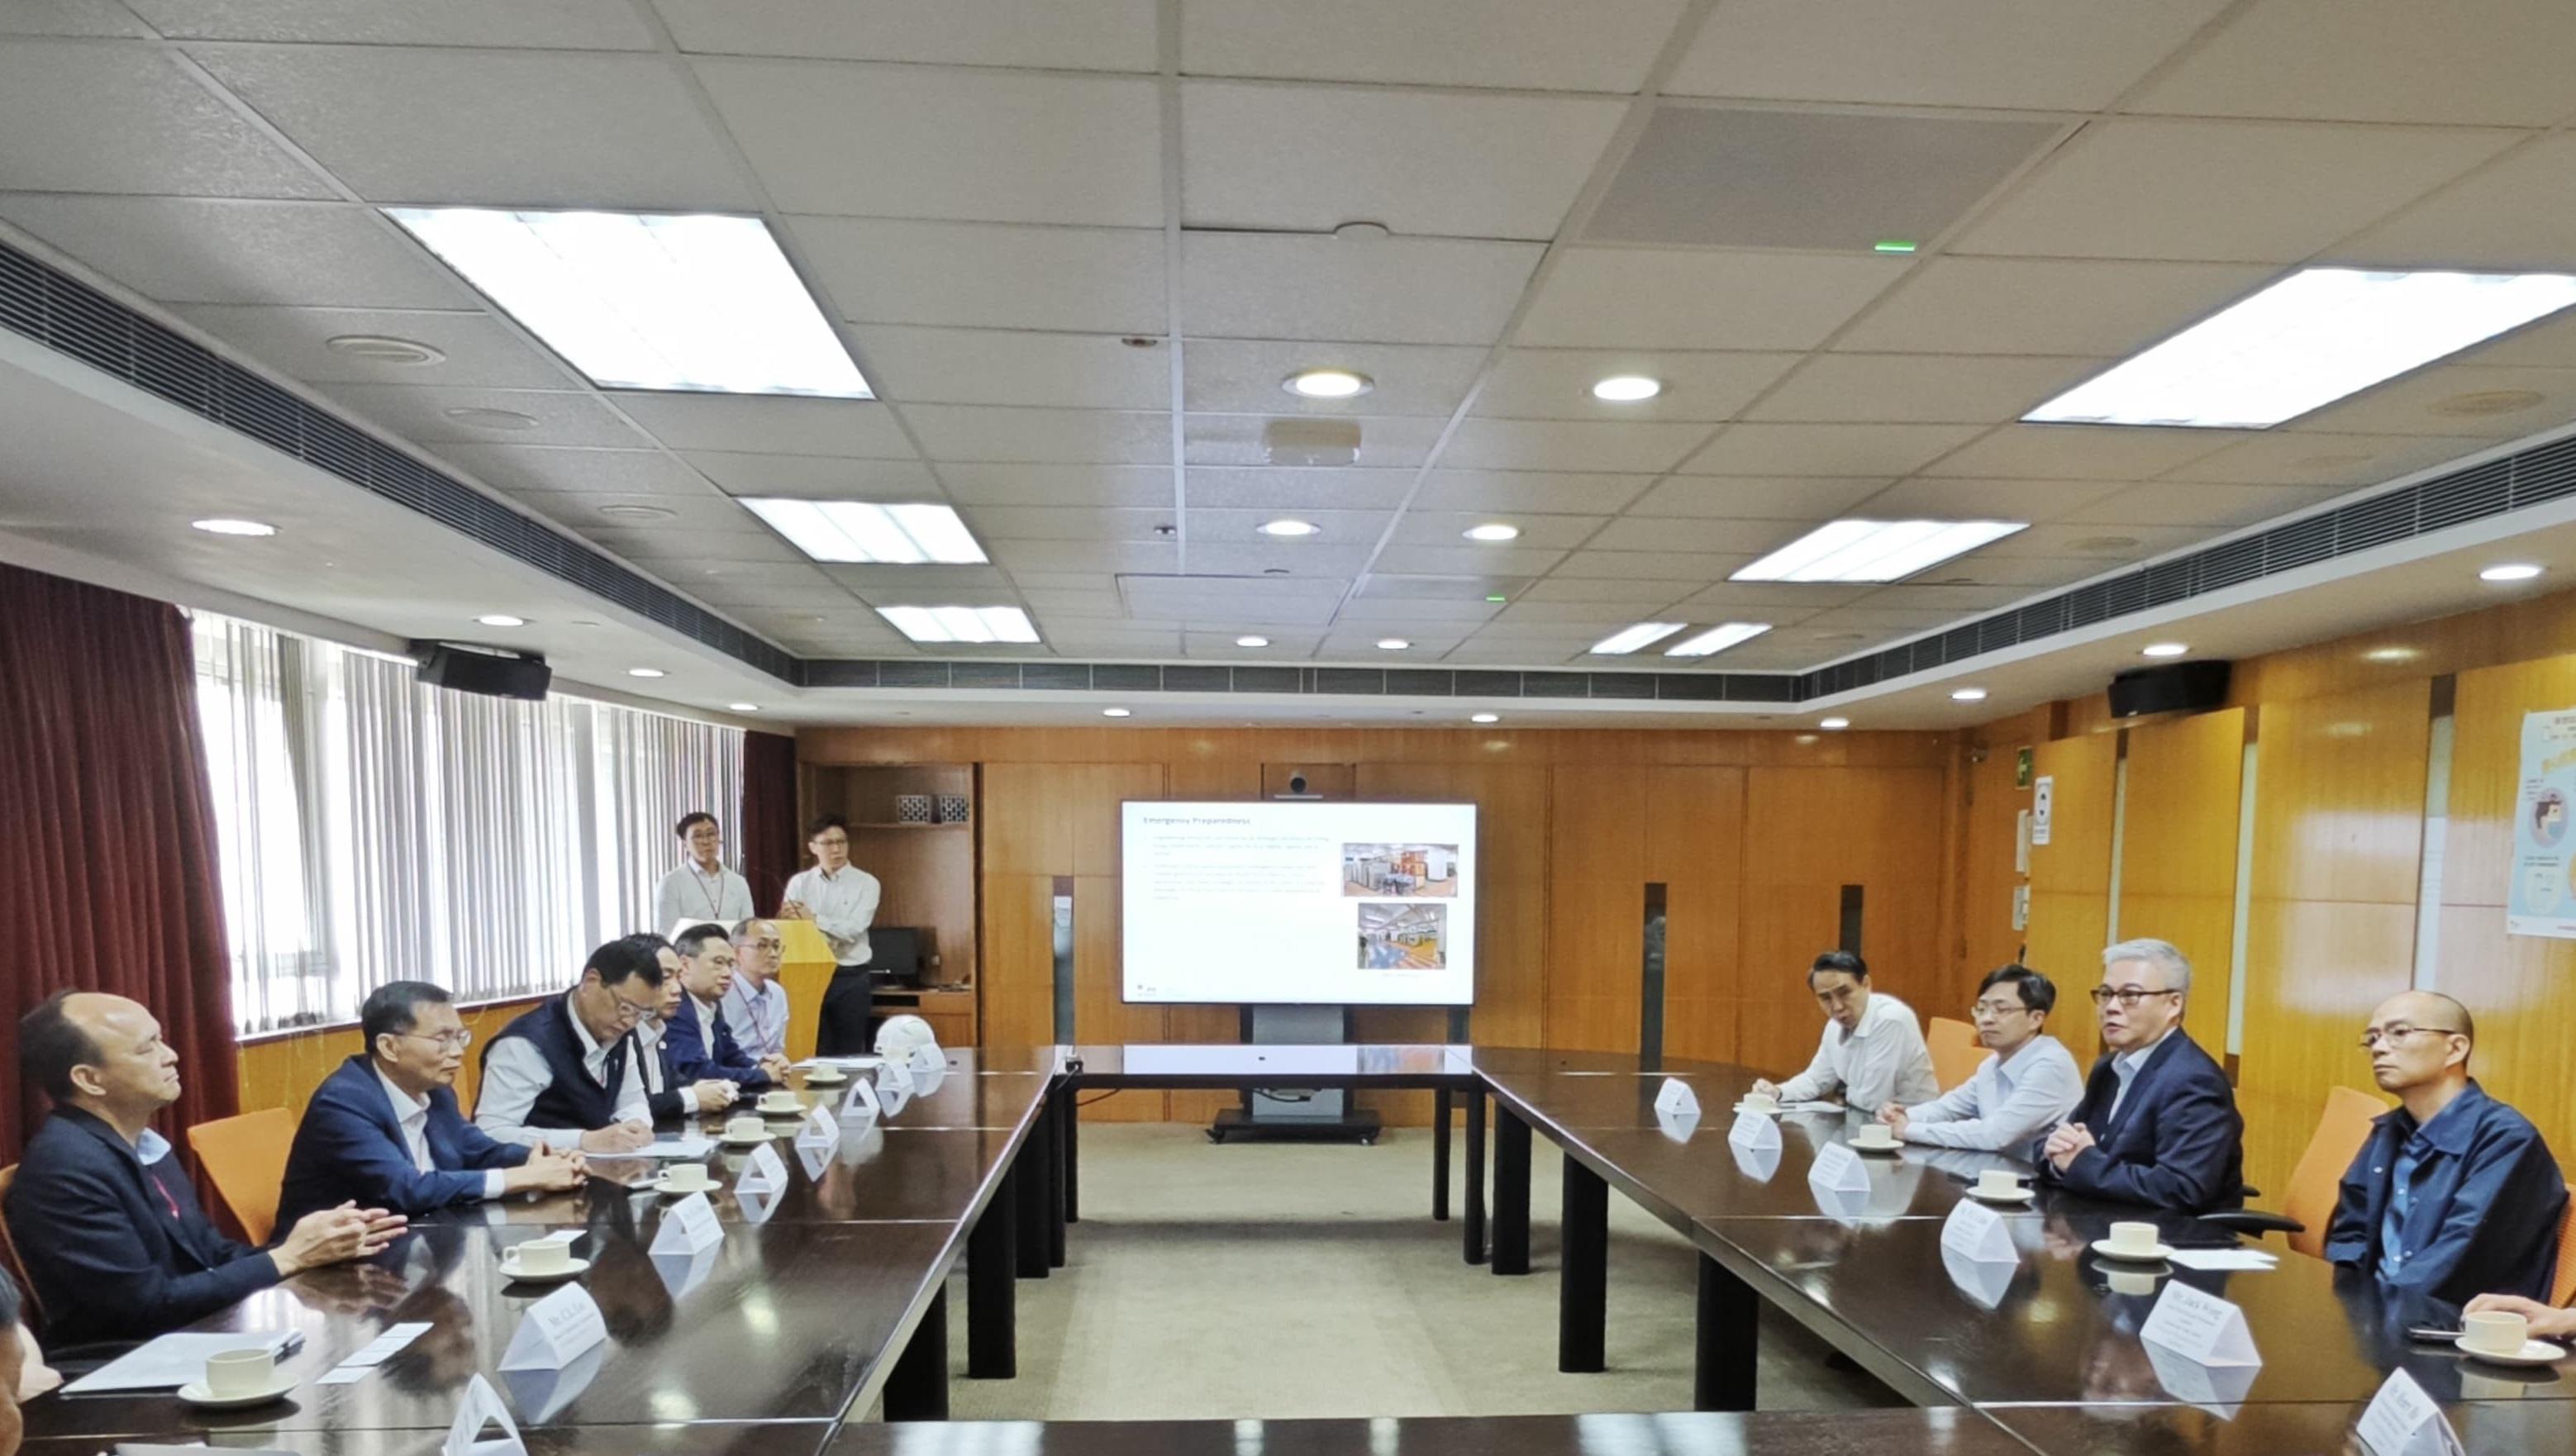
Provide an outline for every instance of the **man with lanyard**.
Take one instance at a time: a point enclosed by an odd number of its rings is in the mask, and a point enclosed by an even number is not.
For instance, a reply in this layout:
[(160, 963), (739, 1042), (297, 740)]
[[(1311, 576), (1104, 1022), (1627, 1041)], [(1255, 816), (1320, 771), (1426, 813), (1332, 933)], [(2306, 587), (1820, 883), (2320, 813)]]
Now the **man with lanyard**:
[(783, 954), (783, 940), (775, 923), (766, 920), (745, 919), (732, 926), (731, 936), (738, 960), (738, 972), (721, 1005), (743, 1051), (756, 1059), (784, 1057), (789, 1010), (788, 994), (778, 980)]
[(688, 850), (688, 859), (663, 878), (656, 889), (654, 929), (667, 935), (683, 923), (710, 921), (731, 924), (755, 913), (750, 889), (745, 878), (723, 864), (721, 826), (712, 814), (696, 810), (681, 817), (675, 830)]

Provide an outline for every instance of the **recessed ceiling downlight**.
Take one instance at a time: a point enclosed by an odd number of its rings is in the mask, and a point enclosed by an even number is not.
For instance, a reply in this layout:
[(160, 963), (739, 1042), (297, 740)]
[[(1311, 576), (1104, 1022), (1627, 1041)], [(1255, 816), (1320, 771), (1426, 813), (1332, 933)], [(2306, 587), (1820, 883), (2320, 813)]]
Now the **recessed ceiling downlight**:
[(2189, 650), (2188, 645), (2180, 642), (2161, 642), (2149, 644), (2141, 649), (2141, 655), (2150, 658), (2170, 658), (2185, 655)]
[(2507, 563), (2487, 567), (2479, 573), (2481, 580), (2492, 583), (2507, 583), (2524, 581), (2536, 578), (2543, 573), (2543, 568), (2537, 564), (2523, 563)]
[(476, 621), (483, 626), (499, 628), (513, 628), (525, 626), (526, 620), (518, 616), (506, 614), (488, 614), (477, 617)]
[(1653, 398), (1660, 394), (1663, 387), (1661, 381), (1651, 377), (1639, 375), (1617, 375), (1598, 380), (1590, 391), (1599, 400), (1616, 403), (1637, 402)]
[(1352, 370), (1328, 367), (1304, 370), (1290, 376), (1283, 383), (1283, 389), (1302, 397), (1317, 399), (1346, 399), (1369, 393), (1373, 388), (1373, 381), (1367, 376)]
[(1515, 540), (1522, 534), (1521, 528), (1505, 523), (1494, 522), (1478, 524), (1467, 529), (1462, 533), (1467, 539), (1482, 543), (1500, 543)]
[(1300, 519), (1282, 518), (1263, 523), (1258, 529), (1262, 534), (1277, 538), (1302, 538), (1318, 534), (1321, 528), (1314, 523)]

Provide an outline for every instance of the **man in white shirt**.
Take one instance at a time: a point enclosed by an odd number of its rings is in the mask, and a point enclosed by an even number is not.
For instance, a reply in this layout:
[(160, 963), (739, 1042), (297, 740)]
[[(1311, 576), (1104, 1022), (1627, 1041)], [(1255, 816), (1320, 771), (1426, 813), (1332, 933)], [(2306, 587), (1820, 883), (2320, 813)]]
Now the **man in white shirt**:
[(682, 1014), (686, 993), (681, 973), (683, 960), (673, 943), (658, 935), (647, 933), (632, 938), (651, 945), (664, 972), (656, 1012), (640, 1018), (634, 1032), (636, 1064), (643, 1078), (650, 1115), (657, 1125), (687, 1117), (726, 1111), (740, 1098), (740, 1086), (719, 1076), (689, 1082), (679, 1074), (668, 1038), (668, 1027)]
[(1809, 986), (1829, 1020), (1809, 1068), (1783, 1084), (1757, 1079), (1752, 1090), (1792, 1103), (1839, 1097), (1848, 1108), (1862, 1110), (1877, 1109), (1892, 1099), (1912, 1105), (1938, 1096), (1928, 1050), (1914, 1013), (1894, 996), (1872, 993), (1867, 965), (1857, 953), (1837, 950), (1817, 955), (1807, 976)]
[(755, 1058), (784, 1058), (789, 1009), (788, 993), (777, 980), (783, 957), (783, 940), (774, 922), (747, 918), (734, 925), (730, 933), (737, 958), (737, 975), (720, 1004), (741, 1048)]
[(564, 996), (550, 999), (511, 1022), (486, 1046), (475, 1124), (496, 1140), (597, 1154), (631, 1152), (653, 1141), (652, 1123), (632, 1028), (658, 1004), (665, 970), (648, 939), (630, 936), (603, 944), (592, 953), (577, 984)]
[(744, 877), (725, 866), (721, 859), (722, 837), (719, 822), (709, 813), (695, 810), (679, 819), (676, 832), (688, 850), (688, 859), (662, 879), (656, 890), (654, 928), (666, 934), (684, 922), (714, 921), (729, 924), (755, 914), (750, 888)]
[(849, 969), (865, 966), (872, 954), (868, 933), (880, 900), (880, 884), (872, 875), (849, 864), (849, 840), (845, 818), (829, 813), (816, 819), (809, 828), (808, 846), (817, 864), (793, 876), (786, 887), (780, 918), (812, 921), (828, 943), (838, 966)]
[(2041, 1030), (2055, 1003), (2055, 987), (2045, 976), (2015, 963), (1993, 970), (1982, 980), (1973, 1013), (1981, 1042), (1991, 1051), (1967, 1083), (1932, 1101), (1912, 1106), (1891, 1100), (1878, 1115), (1903, 1140), (1928, 1145), (1985, 1151), (2023, 1151), (2030, 1139), (2060, 1122), (2083, 1096), (2083, 1077), (2066, 1048)]

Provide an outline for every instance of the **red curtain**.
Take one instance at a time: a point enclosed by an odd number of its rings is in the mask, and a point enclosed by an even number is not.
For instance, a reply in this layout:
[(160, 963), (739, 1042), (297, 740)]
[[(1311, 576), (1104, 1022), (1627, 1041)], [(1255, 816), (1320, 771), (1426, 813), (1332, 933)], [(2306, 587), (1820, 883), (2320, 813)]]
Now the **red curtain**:
[(751, 889), (756, 912), (773, 913), (781, 902), (786, 882), (800, 867), (801, 836), (797, 822), (797, 767), (795, 738), (752, 730), (746, 733), (743, 755), (742, 827), (743, 873)]
[(184, 1150), (183, 1127), (238, 1111), (236, 1048), (213, 818), (196, 706), (191, 636), (184, 615), (168, 604), (0, 564), (0, 843), (7, 846), (0, 882), (0, 923), (17, 927), (19, 943), (0, 965), (9, 1025), (0, 1029), (0, 1085), (21, 1093), (0, 1120), (0, 1163), (13, 1163), (49, 1103), (19, 1070), (17, 1018), (59, 988), (123, 994), (149, 1007), (181, 1060), (182, 1094), (163, 1131)]

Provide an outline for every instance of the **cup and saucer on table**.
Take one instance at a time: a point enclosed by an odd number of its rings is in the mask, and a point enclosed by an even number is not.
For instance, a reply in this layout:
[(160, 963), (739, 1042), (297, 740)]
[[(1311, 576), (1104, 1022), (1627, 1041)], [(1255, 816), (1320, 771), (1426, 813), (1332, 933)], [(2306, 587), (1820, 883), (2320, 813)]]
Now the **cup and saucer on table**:
[(655, 1191), (665, 1196), (681, 1196), (712, 1191), (719, 1186), (707, 1166), (701, 1163), (684, 1161), (667, 1165), (654, 1184)]
[(263, 1346), (221, 1352), (208, 1357), (201, 1380), (180, 1386), (176, 1392), (180, 1400), (192, 1406), (209, 1409), (229, 1409), (257, 1405), (281, 1399), (299, 1383), (279, 1372), (273, 1352)]
[(727, 1146), (748, 1147), (769, 1141), (772, 1136), (761, 1116), (746, 1113), (733, 1116), (724, 1124), (719, 1140)]
[(1971, 1197), (1983, 1202), (2005, 1204), (2028, 1204), (2035, 1196), (2034, 1190), (2022, 1181), (2023, 1175), (2008, 1169), (1986, 1169), (1979, 1173), (1975, 1182), (1968, 1190)]
[(757, 1110), (766, 1117), (801, 1117), (806, 1109), (803, 1099), (795, 1092), (781, 1089), (764, 1092), (757, 1101)]
[(1872, 1154), (1891, 1154), (1902, 1150), (1903, 1142), (1889, 1125), (1873, 1121), (1856, 1126), (1846, 1138), (1847, 1144), (1857, 1152)]
[(1737, 1113), (1756, 1113), (1773, 1116), (1779, 1115), (1781, 1109), (1778, 1098), (1770, 1094), (1747, 1092), (1734, 1106), (1733, 1111)]
[(590, 1261), (573, 1256), (571, 1249), (577, 1233), (565, 1232), (523, 1241), (508, 1247), (499, 1255), (499, 1269), (505, 1278), (515, 1282), (538, 1284), (562, 1282), (576, 1277), (590, 1269)]
[(826, 1063), (815, 1065), (806, 1069), (804, 1077), (805, 1085), (813, 1087), (836, 1086), (848, 1081), (848, 1074), (837, 1066)]
[(2462, 1332), (2454, 1342), (2457, 1349), (2475, 1359), (2513, 1366), (2548, 1366), (2566, 1358), (2568, 1352), (2558, 1345), (2530, 1337), (2528, 1320), (2522, 1315), (2504, 1310), (2463, 1315)]
[(2169, 1259), (2174, 1250), (2162, 1241), (2156, 1225), (2146, 1221), (2122, 1221), (2111, 1223), (2108, 1237), (2096, 1240), (2090, 1246), (2095, 1253), (2108, 1259), (2132, 1263), (2158, 1263)]

